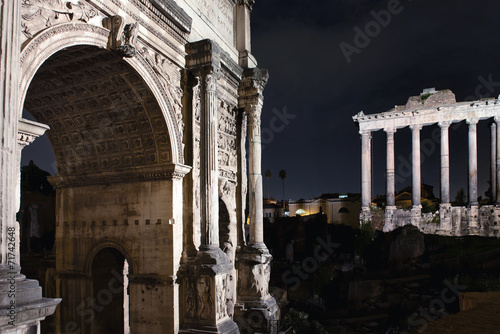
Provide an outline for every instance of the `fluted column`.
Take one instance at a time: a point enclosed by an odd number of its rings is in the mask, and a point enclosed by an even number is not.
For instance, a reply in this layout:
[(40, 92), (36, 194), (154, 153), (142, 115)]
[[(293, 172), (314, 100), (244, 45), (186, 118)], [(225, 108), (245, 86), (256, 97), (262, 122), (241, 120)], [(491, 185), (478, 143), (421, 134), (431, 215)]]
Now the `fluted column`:
[(490, 125), (490, 143), (491, 141), (490, 150), (490, 178), (491, 194), (490, 203), (496, 203), (497, 185), (497, 173), (496, 171), (497, 167), (496, 163), (497, 147), (497, 125), (493, 120)]
[(192, 73), (199, 78), (201, 99), (200, 122), (200, 213), (201, 236), (200, 251), (205, 252), (215, 252), (219, 253), (219, 232), (218, 205), (219, 201), (218, 190), (218, 180), (219, 176), (218, 159), (218, 124), (217, 81), (220, 77), (221, 73), (220, 60), (220, 50), (217, 44), (209, 40), (204, 40), (197, 42), (186, 45), (187, 57), (187, 66)]
[(200, 127), (200, 145), (201, 153), (200, 157), (201, 167), (200, 173), (201, 189), (200, 193), (201, 195), (201, 222), (202, 230), (200, 250), (214, 249), (219, 247), (218, 205), (219, 201), (218, 196), (218, 178), (219, 174), (218, 161), (218, 126), (217, 103), (217, 81), (220, 69), (212, 66), (206, 66), (201, 73), (201, 104)]
[(361, 139), (361, 185), (362, 201), (361, 205), (362, 211), (369, 211), (371, 200), (371, 137), (371, 131), (360, 131)]
[(394, 135), (396, 130), (392, 128), (384, 129), (387, 135), (387, 139), (386, 170), (386, 207), (395, 207), (395, 162), (394, 155), (395, 157), (394, 148)]
[(449, 164), (449, 127), (452, 122), (438, 122), (441, 130), (441, 183), (440, 181), (441, 189), (441, 204), (450, 204), (450, 187)]
[(469, 199), (468, 206), (478, 206), (477, 196), (478, 198), (477, 191), (478, 178), (477, 175), (477, 125), (478, 119), (467, 119), (468, 129), (468, 177)]
[(421, 155), (420, 144), (420, 130), (422, 129), (422, 125), (413, 125), (409, 127), (412, 131), (412, 204), (413, 208), (420, 208), (421, 206)]

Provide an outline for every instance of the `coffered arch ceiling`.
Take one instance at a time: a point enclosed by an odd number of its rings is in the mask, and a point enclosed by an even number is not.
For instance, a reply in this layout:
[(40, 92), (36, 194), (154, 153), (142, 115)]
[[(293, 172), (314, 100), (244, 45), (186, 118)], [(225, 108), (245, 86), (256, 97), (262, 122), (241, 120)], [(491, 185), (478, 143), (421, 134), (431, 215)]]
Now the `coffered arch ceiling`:
[(141, 167), (154, 167), (172, 163), (172, 149), (166, 123), (159, 105), (143, 78), (127, 63), (113, 52), (93, 46), (72, 46), (56, 53), (44, 62), (32, 80), (25, 99), (24, 108), (39, 122), (49, 125), (51, 129), (47, 133), (56, 157), (58, 176), (91, 174), (101, 172), (123, 171)]

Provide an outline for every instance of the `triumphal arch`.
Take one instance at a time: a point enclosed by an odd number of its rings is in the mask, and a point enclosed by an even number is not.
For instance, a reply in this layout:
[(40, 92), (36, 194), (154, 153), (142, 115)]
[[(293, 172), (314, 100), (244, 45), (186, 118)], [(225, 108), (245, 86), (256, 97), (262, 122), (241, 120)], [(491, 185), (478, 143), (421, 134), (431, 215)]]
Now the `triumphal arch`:
[[(62, 333), (273, 333), (280, 312), (268, 289), (271, 257), (263, 241), (263, 230), (260, 122), (267, 71), (259, 68), (250, 48), (250, 15), (254, 0), (15, 0), (0, 3), (1, 44), (0, 79), (2, 108), (1, 127), (1, 200), (0, 331), (7, 333), (35, 333), (46, 316), (56, 313), (55, 332)], [(37, 281), (26, 279), (19, 264), (19, 228), (15, 218), (19, 205), (19, 163), (22, 148), (44, 133), (48, 135), (56, 160), (58, 173), (49, 180), (56, 188), (56, 255), (55, 290), (58, 298), (43, 298)], [(23, 112), (28, 112), (36, 121), (22, 119)], [(244, 229), (248, 223), (250, 232), (247, 237)]]

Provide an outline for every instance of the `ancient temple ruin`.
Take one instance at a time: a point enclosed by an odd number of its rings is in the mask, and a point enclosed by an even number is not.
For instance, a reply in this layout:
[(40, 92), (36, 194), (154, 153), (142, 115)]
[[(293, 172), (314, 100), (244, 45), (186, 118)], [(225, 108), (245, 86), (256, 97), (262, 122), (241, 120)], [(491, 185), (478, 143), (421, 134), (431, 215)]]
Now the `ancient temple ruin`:
[[(371, 145), (373, 132), (382, 130), (387, 134), (386, 147), (386, 198), (384, 231), (391, 231), (400, 226), (411, 224), (417, 226), (422, 232), (456, 236), (468, 235), (499, 236), (500, 227), (500, 166), (500, 134), (497, 130), (500, 122), (500, 100), (495, 98), (469, 102), (457, 102), (454, 94), (449, 90), (426, 89), (418, 96), (410, 97), (406, 105), (398, 106), (386, 112), (366, 115), (362, 111), (352, 118), (358, 124), (361, 137), (361, 183), (362, 199), (360, 219), (361, 223), (371, 221), (371, 202), (372, 196), (371, 183)], [(440, 183), (440, 197), (439, 213), (422, 213), (421, 196), (421, 159), (420, 132), (422, 127), (438, 124), (440, 128), (440, 166), (435, 166), (441, 170)], [(468, 128), (468, 206), (451, 206), (450, 195), (449, 127), (452, 123), (456, 123), (466, 121)], [(409, 126), (412, 134), (412, 206), (410, 210), (397, 209), (395, 205), (395, 169), (394, 134), (398, 130)], [(491, 132), (491, 182), (494, 205), (478, 205), (477, 148), (477, 125), (478, 121), (489, 121)]]
[[(0, 301), (0, 332), (5, 333), (34, 333), (42, 320), (56, 311), (56, 333), (122, 333), (129, 328), (131, 333), (275, 333), (280, 310), (268, 291), (271, 256), (264, 243), (263, 228), (260, 122), (263, 103), (263, 90), (268, 78), (267, 70), (259, 69), (251, 53), (250, 22), (253, 0), (79, 0), (17, 0), (0, 2), (2, 115), (1, 124), (2, 145), (0, 164), (0, 211), (1, 241), (0, 288), (4, 296)], [(19, 266), (19, 226), (15, 219), (19, 206), (19, 165), (21, 149), (43, 133), (47, 134), (56, 158), (57, 174), (49, 180), (56, 188), (56, 299), (43, 298), (37, 281), (25, 279)], [(250, 227), (250, 239), (245, 238), (246, 210)], [(37, 122), (22, 119), (23, 110), (30, 113)], [(16, 288), (16, 297), (4, 297), (11, 288)]]

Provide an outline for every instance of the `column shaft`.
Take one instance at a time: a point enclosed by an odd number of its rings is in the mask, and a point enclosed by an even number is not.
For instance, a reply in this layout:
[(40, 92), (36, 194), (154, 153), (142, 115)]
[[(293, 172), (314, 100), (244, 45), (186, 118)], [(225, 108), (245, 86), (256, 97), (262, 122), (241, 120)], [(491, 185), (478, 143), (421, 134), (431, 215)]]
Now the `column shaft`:
[(477, 127), (477, 120), (472, 119), (467, 121), (468, 125), (468, 153), (469, 157), (468, 166), (468, 174), (469, 202), (469, 206), (478, 206), (477, 195), (477, 186), (478, 182), (477, 173)]
[(200, 248), (219, 248), (218, 195), (218, 178), (219, 174), (218, 167), (218, 124), (217, 101), (217, 69), (211, 69), (206, 69), (202, 75), (201, 82), (201, 89), (202, 101), (200, 121), (200, 129), (201, 135), (200, 142), (201, 156), (200, 154), (201, 166), (200, 174), (201, 184), (201, 189), (200, 193), (201, 197), (201, 223), (202, 227), (201, 244)]
[(250, 232), (250, 244), (259, 244), (264, 242), (263, 223), (263, 192), (262, 185), (261, 162), (261, 111), (259, 106), (250, 106), (247, 111), (248, 117), (249, 158), (249, 192)]
[(420, 131), (422, 127), (421, 125), (410, 126), (412, 133), (412, 203), (413, 207), (421, 207), (421, 160), (420, 153), (421, 155), (420, 146)]
[(371, 200), (371, 136), (371, 131), (361, 132), (360, 131), (362, 143), (361, 148), (361, 182), (362, 202), (361, 204), (362, 210), (368, 210), (370, 206)]
[(387, 159), (386, 166), (386, 206), (391, 207), (395, 206), (395, 164), (394, 139), (395, 129), (384, 129), (387, 134), (387, 150), (386, 161)]
[(263, 102), (263, 90), (268, 79), (268, 71), (263, 69), (254, 68), (244, 70), (242, 81), (239, 90), (239, 106), (244, 109), (248, 120), (248, 147), (249, 151), (248, 156), (249, 211), (250, 223), (250, 239), (249, 245), (254, 248), (267, 251), (264, 241), (263, 214), (263, 191), (261, 167), (261, 117)]
[(495, 122), (492, 122), (490, 126), (491, 134), (491, 143), (490, 147), (491, 151), (490, 160), (491, 169), (490, 178), (491, 196), (490, 201), (492, 203), (496, 203), (497, 187), (497, 170), (496, 172), (497, 167), (496, 163), (497, 157), (496, 159), (497, 153), (497, 126)]
[(441, 129), (441, 204), (450, 204), (450, 188), (449, 165), (449, 130), (450, 122), (440, 122), (439, 125)]

